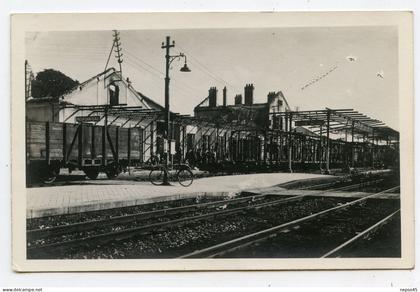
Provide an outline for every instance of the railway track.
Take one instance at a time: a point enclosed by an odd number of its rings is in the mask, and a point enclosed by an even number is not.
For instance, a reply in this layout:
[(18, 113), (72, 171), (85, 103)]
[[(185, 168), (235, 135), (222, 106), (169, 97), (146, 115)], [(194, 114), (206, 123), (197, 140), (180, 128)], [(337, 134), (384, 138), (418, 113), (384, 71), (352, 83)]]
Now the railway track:
[(110, 226), (123, 223), (137, 222), (149, 219), (153, 219), (171, 215), (178, 215), (201, 209), (213, 208), (227, 204), (232, 204), (250, 201), (258, 201), (267, 196), (265, 195), (254, 195), (256, 196), (245, 197), (227, 200), (223, 200), (183, 206), (142, 212), (117, 216), (96, 220), (92, 220), (66, 225), (61, 225), (53, 227), (32, 229), (27, 231), (27, 240), (30, 241), (49, 236), (56, 236), (74, 232), (89, 231), (98, 228), (98, 226)]
[[(27, 251), (29, 257), (37, 257), (46, 253), (62, 253), (74, 247), (85, 246), (89, 247), (107, 244), (113, 242), (158, 232), (164, 230), (218, 217), (242, 213), (252, 210), (257, 210), (278, 205), (300, 200), (307, 196), (306, 194), (289, 197), (274, 195), (265, 194), (263, 195), (252, 195), (252, 196), (191, 205), (127, 215), (104, 219), (59, 226), (43, 229), (35, 229), (27, 231), (27, 240), (28, 244)], [(348, 186), (327, 190), (320, 191), (319, 194), (324, 193), (359, 188), (361, 184), (354, 184)]]
[(320, 257), (323, 258), (327, 258), (340, 257), (341, 252), (353, 244), (358, 240), (359, 240), (368, 235), (395, 218), (400, 212), (402, 210), (398, 209), (364, 230), (348, 240), (336, 247), (332, 249)]
[[(179, 258), (207, 258), (222, 257), (227, 254), (232, 253), (238, 250), (243, 249), (270, 239), (274, 237), (279, 233), (283, 231), (289, 231), (300, 224), (308, 222), (334, 212), (340, 211), (367, 200), (372, 199), (386, 193), (399, 189), (399, 185), (392, 188), (360, 198), (338, 206), (334, 207), (288, 222), (243, 236), (199, 250), (180, 256)], [(392, 218), (400, 210), (397, 210), (375, 224), (365, 230), (356, 236), (323, 255), (323, 257), (329, 257), (337, 253), (338, 251), (382, 225)]]
[[(234, 214), (246, 211), (252, 209), (256, 209), (283, 203), (299, 199), (295, 197), (289, 197), (257, 203), (271, 195), (260, 195), (247, 197), (179, 207), (117, 217), (107, 219), (84, 222), (44, 229), (27, 230), (27, 241), (32, 242), (38, 240), (45, 242), (48, 238), (52, 238), (73, 233), (87, 232), (104, 227), (130, 223), (134, 223), (138, 226), (121, 230), (100, 233), (83, 237), (71, 240), (60, 241), (52, 243), (31, 245), (27, 248), (28, 254), (34, 254), (58, 250), (62, 251), (66, 249), (82, 245), (94, 246), (100, 244), (105, 244), (113, 241), (126, 239), (171, 227), (178, 226), (201, 220), (213, 218), (217, 216)], [(141, 225), (146, 219), (161, 219), (164, 218), (164, 221)], [(188, 214), (198, 210), (210, 210), (210, 212), (204, 212), (204, 214), (194, 215)], [(239, 203), (247, 203), (252, 201), (254, 204), (238, 207), (234, 206)], [(175, 217), (187, 214), (185, 217), (173, 219), (167, 216), (174, 215)], [(213, 210), (222, 207), (222, 210)]]
[[(336, 182), (338, 181), (324, 183), (308, 186), (302, 187), (298, 189), (302, 190), (317, 190), (325, 188), (338, 187), (336, 186), (344, 183), (345, 184), (351, 182), (351, 177), (347, 177), (349, 178), (345, 178), (341, 181)], [(374, 185), (384, 181), (384, 179), (374, 179), (376, 180), (363, 181), (358, 184), (361, 188)], [(346, 190), (346, 189), (344, 185), (342, 190)]]

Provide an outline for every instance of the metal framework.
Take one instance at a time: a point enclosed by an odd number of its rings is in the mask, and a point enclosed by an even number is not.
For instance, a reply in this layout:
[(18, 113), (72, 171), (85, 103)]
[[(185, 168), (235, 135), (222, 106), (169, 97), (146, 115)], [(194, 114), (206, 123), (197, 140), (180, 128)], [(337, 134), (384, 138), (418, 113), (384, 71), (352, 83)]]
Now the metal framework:
[(366, 138), (377, 139), (388, 141), (399, 141), (399, 133), (386, 125), (382, 121), (371, 118), (353, 109), (333, 109), (327, 108), (323, 110), (273, 112), (269, 114), (278, 117), (283, 117), (288, 121), (303, 122), (307, 122), (308, 126), (307, 127), (312, 131), (321, 135), (328, 134), (333, 131), (344, 132), (351, 130), (352, 136), (356, 134), (361, 135)]
[[(288, 145), (285, 149), (291, 172), (294, 152), (293, 145), (296, 135), (303, 135), (294, 131), (292, 124), (306, 126), (318, 142), (310, 142), (315, 143), (324, 150), (320, 150), (325, 162), (325, 171), (329, 173), (331, 149), (337, 146), (341, 139), (330, 139), (330, 134), (338, 132), (345, 133), (345, 142), (350, 134), (351, 138), (351, 153), (352, 166), (354, 159), (354, 148), (357, 144), (354, 138), (358, 136), (363, 138), (363, 142), (369, 142), (373, 148), (377, 146), (380, 141), (384, 141), (388, 144), (399, 141), (399, 133), (387, 126), (381, 121), (371, 118), (352, 109), (333, 109), (327, 108), (322, 110), (300, 111), (270, 112), (269, 115), (273, 115), (277, 118), (283, 118), (285, 126), (283, 129), (276, 129), (260, 127), (252, 125), (245, 120), (241, 121), (215, 121), (204, 118), (200, 118), (188, 115), (181, 115), (177, 113), (170, 113), (171, 124), (183, 127), (182, 134), (182, 140), (184, 145), (187, 126), (194, 126), (202, 129), (200, 140), (195, 144), (200, 144), (203, 137), (216, 133), (217, 138), (224, 131), (230, 131), (229, 139), (239, 139), (243, 135), (264, 137), (264, 161), (267, 155), (267, 147), (272, 147), (274, 141), (283, 141)], [(89, 110), (88, 116), (99, 113), (101, 119), (95, 123), (105, 118), (104, 123), (105, 127), (112, 125), (120, 118), (124, 118), (124, 123), (120, 126), (125, 126), (131, 119), (136, 121), (135, 127), (139, 126), (143, 121), (160, 122), (165, 121), (166, 110), (145, 109), (141, 107), (113, 106), (106, 105), (94, 106), (82, 106), (65, 104), (63, 108), (73, 108), (77, 109), (67, 119), (80, 111)]]
[(292, 131), (292, 122), (299, 125), (305, 126), (312, 132), (319, 135), (320, 141), (326, 136), (325, 147), (326, 159), (325, 157), (326, 167), (326, 172), (329, 173), (330, 165), (330, 152), (331, 144), (330, 133), (338, 132), (345, 133), (345, 141), (347, 141), (348, 133), (350, 130), (352, 150), (352, 165), (354, 162), (354, 139), (356, 135), (362, 136), (364, 142), (371, 141), (372, 145), (372, 157), (374, 152), (373, 148), (377, 145), (379, 141), (385, 141), (387, 144), (399, 141), (399, 133), (386, 125), (382, 121), (371, 118), (353, 109), (336, 109), (326, 108), (322, 110), (295, 111), (275, 112), (268, 113), (284, 119), (287, 133)]
[(86, 116), (99, 115), (100, 118), (95, 124), (99, 123), (102, 119), (112, 116), (113, 118), (112, 122), (107, 122), (107, 125), (111, 125), (120, 118), (125, 118), (124, 124), (120, 126), (126, 125), (129, 121), (133, 120), (138, 121), (136, 125), (137, 126), (143, 121), (148, 119), (152, 119), (156, 120), (162, 117), (164, 113), (162, 111), (151, 109), (145, 109), (140, 106), (134, 106), (130, 107), (124, 106), (94, 105), (79, 105), (65, 104), (61, 105), (60, 109), (70, 108), (74, 108), (75, 111), (65, 118), (64, 122), (68, 121), (72, 117), (78, 113), (82, 111), (91, 111)]

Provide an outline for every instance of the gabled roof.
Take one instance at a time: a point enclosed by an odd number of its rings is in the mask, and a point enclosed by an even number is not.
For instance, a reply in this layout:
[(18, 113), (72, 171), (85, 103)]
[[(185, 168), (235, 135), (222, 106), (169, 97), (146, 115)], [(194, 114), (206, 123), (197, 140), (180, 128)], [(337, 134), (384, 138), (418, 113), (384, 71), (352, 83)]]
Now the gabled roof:
[(286, 98), (282, 92), (283, 91), (280, 91), (277, 93), (285, 103), (287, 110), (290, 110), (290, 107)]
[(208, 107), (208, 102), (209, 98), (208, 96), (204, 98), (195, 108), (204, 107)]
[(164, 110), (164, 107), (158, 103), (154, 101), (150, 98), (138, 91), (135, 92), (139, 95), (139, 96), (141, 100), (160, 109), (160, 110)]
[(108, 69), (94, 76), (79, 84), (75, 86), (70, 90), (62, 95), (63, 96), (67, 95), (86, 86), (88, 84), (96, 79), (96, 80), (102, 76), (107, 74), (107, 73), (111, 72), (115, 73), (116, 72), (115, 68), (108, 68)]
[[(137, 90), (123, 78), (119, 78), (119, 82), (123, 83), (130, 92), (140, 101), (148, 106), (148, 108), (152, 109), (156, 109), (163, 110), (164, 108), (163, 106), (153, 100)], [(112, 68), (112, 67), (94, 76), (79, 84), (64, 94), (63, 94), (62, 98), (67, 95), (86, 86), (90, 83), (101, 78), (107, 78), (113, 75), (118, 73), (115, 68)]]

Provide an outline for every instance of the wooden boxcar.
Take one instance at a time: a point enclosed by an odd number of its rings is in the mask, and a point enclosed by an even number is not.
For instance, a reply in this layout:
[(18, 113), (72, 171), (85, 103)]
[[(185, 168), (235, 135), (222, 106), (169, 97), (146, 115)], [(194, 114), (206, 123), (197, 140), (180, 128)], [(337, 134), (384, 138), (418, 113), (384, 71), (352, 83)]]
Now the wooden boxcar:
[(123, 169), (129, 165), (138, 164), (143, 162), (143, 128), (124, 128), (113, 126), (98, 126), (90, 124), (74, 124), (43, 122), (26, 122), (27, 174), (27, 179), (41, 179), (47, 182), (54, 181), (59, 172), (60, 168), (79, 169), (84, 171), (89, 178), (93, 179), (97, 178), (99, 172), (105, 172), (109, 178), (114, 178)]

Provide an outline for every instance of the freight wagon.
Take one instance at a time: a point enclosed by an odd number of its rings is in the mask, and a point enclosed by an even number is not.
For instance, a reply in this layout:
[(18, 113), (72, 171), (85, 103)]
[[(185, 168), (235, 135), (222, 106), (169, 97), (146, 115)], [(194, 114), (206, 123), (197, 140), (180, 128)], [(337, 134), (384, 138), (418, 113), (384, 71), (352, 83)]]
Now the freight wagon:
[(61, 168), (78, 169), (83, 170), (89, 179), (97, 179), (99, 172), (105, 172), (108, 178), (114, 178), (125, 168), (129, 165), (135, 165), (143, 163), (144, 131), (142, 128), (124, 128), (113, 126), (98, 126), (84, 123), (80, 124), (76, 124), (45, 122), (26, 122), (26, 149), (27, 180), (31, 181), (40, 179), (45, 182), (53, 182), (56, 178)]
[[(245, 131), (232, 131), (215, 134), (217, 130), (206, 127), (197, 129), (197, 134), (174, 135), (179, 155), (178, 159), (180, 163), (186, 160), (204, 170), (224, 171), (228, 168), (235, 172), (292, 170), (303, 171), (325, 168), (328, 160), (330, 168), (366, 167), (396, 167), (398, 163), (398, 150), (385, 145), (375, 145), (371, 143), (349, 142), (330, 139), (327, 148), (327, 139), (305, 135), (301, 133), (276, 131), (267, 136)], [(41, 180), (48, 183), (55, 180), (61, 168), (78, 169), (83, 170), (89, 179), (96, 179), (100, 172), (105, 172), (109, 179), (114, 178), (123, 170), (129, 166), (141, 166), (146, 161), (146, 150), (151, 158), (163, 157), (162, 139), (153, 140), (154, 132), (139, 127), (127, 128), (112, 126), (99, 126), (85, 123), (77, 124), (46, 122), (26, 122), (27, 158), (27, 181)], [(160, 135), (158, 126), (156, 136)]]
[[(185, 145), (189, 157), (193, 157), (192, 164), (197, 165), (200, 169), (214, 171), (231, 171), (236, 172), (259, 171), (304, 171), (334, 168), (342, 168), (349, 171), (352, 166), (360, 168), (367, 167), (396, 167), (397, 163), (398, 150), (386, 145), (376, 145), (366, 142), (352, 142), (330, 139), (329, 144), (326, 136), (322, 138), (295, 132), (274, 131), (264, 135), (264, 130), (259, 133), (248, 131), (229, 131), (218, 135), (188, 134)], [(209, 131), (199, 130), (198, 132), (208, 133)]]

